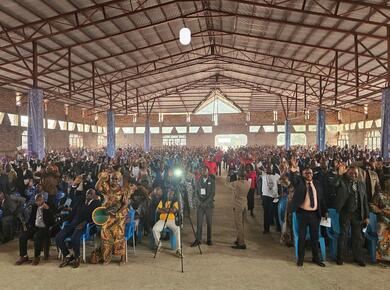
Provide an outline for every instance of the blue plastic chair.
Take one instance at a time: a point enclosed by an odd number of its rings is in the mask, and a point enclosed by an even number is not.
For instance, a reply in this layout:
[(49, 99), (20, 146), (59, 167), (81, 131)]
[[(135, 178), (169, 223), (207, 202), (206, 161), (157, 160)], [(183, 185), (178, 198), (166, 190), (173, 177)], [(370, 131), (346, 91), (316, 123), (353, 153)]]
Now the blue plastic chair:
[(279, 223), (281, 227), (284, 224), (285, 220), (285, 213), (287, 205), (287, 202), (288, 200), (286, 195), (279, 200), (278, 207), (278, 213)]
[(339, 215), (336, 210), (337, 209), (331, 208), (329, 208), (328, 211), (329, 217), (331, 220), (331, 227), (329, 228), (327, 227), (326, 229), (329, 240), (330, 254), (332, 259), (336, 260), (337, 256), (337, 249), (338, 239), (340, 234)]
[(129, 219), (129, 220), (126, 225), (125, 230), (125, 242), (126, 240), (125, 246), (126, 258), (126, 262), (128, 261), (128, 257), (127, 244), (128, 240), (132, 238), (133, 246), (133, 251), (135, 255), (135, 210), (132, 208), (131, 207), (128, 213)]
[[(299, 233), (298, 222), (296, 214), (296, 212), (293, 212), (292, 219), (293, 230), (294, 236), (295, 255), (296, 261), (298, 258), (298, 247)], [(319, 240), (321, 253), (321, 257), (322, 261), (326, 261), (326, 249), (325, 242), (324, 238), (321, 233), (320, 226), (319, 229)], [(310, 240), (310, 236), (309, 225), (306, 230), (306, 240)]]
[(376, 263), (376, 252), (378, 240), (377, 227), (377, 217), (375, 213), (370, 212), (369, 215), (369, 225), (367, 226), (367, 230), (365, 234), (368, 244), (370, 254), (370, 258), (372, 263)]
[[(95, 232), (96, 232), (96, 225), (93, 223), (89, 223), (84, 227), (83, 232), (80, 238), (82, 242), (83, 248), (82, 253), (82, 257), (84, 264), (86, 261), (86, 242), (90, 240), (93, 240)], [(61, 229), (62, 229), (70, 222), (64, 221), (61, 227)], [(65, 239), (66, 242), (70, 242), (71, 240), (71, 238), (69, 237)], [(60, 250), (59, 251), (59, 258), (61, 258), (62, 254)]]

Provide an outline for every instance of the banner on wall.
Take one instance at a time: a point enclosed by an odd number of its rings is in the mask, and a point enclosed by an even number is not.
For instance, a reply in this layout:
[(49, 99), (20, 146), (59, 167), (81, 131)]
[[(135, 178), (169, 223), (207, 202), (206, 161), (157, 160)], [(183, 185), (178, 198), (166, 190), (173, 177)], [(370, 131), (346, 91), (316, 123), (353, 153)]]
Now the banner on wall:
[(28, 157), (35, 157), (41, 160), (45, 157), (44, 131), (43, 126), (43, 90), (36, 88), (28, 90), (28, 136), (27, 134), (28, 142)]

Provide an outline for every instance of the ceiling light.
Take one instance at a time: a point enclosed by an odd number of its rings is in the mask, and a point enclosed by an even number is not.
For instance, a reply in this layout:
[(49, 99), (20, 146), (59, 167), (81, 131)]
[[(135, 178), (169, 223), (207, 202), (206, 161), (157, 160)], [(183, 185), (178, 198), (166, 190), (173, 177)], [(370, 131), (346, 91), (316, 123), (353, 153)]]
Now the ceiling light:
[(180, 43), (183, 45), (189, 45), (191, 41), (191, 30), (188, 28), (185, 27), (180, 30)]

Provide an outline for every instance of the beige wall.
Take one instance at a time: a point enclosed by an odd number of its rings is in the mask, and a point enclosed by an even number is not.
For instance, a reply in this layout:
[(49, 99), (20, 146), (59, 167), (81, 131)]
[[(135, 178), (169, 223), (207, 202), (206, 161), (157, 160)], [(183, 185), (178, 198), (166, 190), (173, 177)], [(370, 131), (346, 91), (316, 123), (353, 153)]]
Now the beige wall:
[[(248, 145), (276, 145), (277, 133), (266, 133), (262, 131), (258, 133), (249, 133), (249, 125), (271, 125), (273, 121), (273, 112), (252, 112), (250, 122), (246, 125), (246, 114), (227, 114), (219, 115), (219, 126), (213, 126), (213, 132), (208, 134), (202, 132), (195, 134), (186, 133), (188, 146), (198, 146), (205, 145), (214, 146), (216, 134), (246, 134), (248, 138)], [(106, 119), (104, 114), (100, 114), (95, 122), (93, 111), (89, 110), (84, 113), (79, 107), (69, 107), (69, 113), (66, 117), (64, 104), (53, 101), (48, 101), (45, 118), (51, 119), (106, 126)], [(55, 130), (45, 129), (46, 141), (46, 148), (50, 150), (67, 148), (69, 143), (69, 134), (73, 133), (82, 135), (86, 147), (97, 148), (98, 133), (79, 133), (76, 128), (74, 132), (60, 131), (58, 124)], [(6, 114), (0, 128), (0, 153), (13, 152), (22, 142), (22, 132), (28, 128), (11, 127)], [(17, 107), (15, 103), (15, 94), (8, 91), (0, 91), (0, 112), (26, 115), (27, 108), (26, 99), (22, 99), (22, 106)], [(362, 120), (366, 118), (363, 112), (363, 107), (355, 107), (350, 110), (343, 110), (340, 115), (342, 120), (337, 120), (337, 112), (328, 112), (326, 118), (327, 124), (349, 123)], [(186, 126), (186, 115), (164, 115), (163, 123), (158, 123), (158, 114), (151, 114), (151, 126)], [(142, 145), (144, 138), (143, 134), (124, 134), (121, 130), (117, 135), (116, 144), (122, 147), (129, 145)], [(133, 116), (118, 116), (116, 118), (116, 127), (143, 127), (145, 122), (145, 115), (138, 116), (137, 122), (133, 124)], [(211, 115), (191, 115), (191, 126), (212, 126), (212, 120)], [(348, 131), (350, 144), (364, 145), (364, 130)], [(380, 118), (380, 105), (376, 103), (369, 107), (367, 118), (374, 120)], [(311, 120), (305, 121), (302, 116), (291, 116), (292, 124), (315, 124), (315, 112), (311, 112)], [(161, 146), (163, 134), (151, 134), (151, 146)], [(331, 133), (327, 130), (327, 143), (332, 144), (337, 144), (337, 133)], [(315, 145), (315, 132), (306, 132), (307, 144)], [(279, 125), (283, 125), (283, 113), (278, 111), (279, 119)]]

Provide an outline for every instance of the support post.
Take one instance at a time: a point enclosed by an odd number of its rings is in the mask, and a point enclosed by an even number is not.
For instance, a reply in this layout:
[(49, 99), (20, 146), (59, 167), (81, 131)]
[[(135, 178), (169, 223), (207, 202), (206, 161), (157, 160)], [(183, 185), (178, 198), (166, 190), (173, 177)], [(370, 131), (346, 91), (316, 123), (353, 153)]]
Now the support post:
[(28, 132), (27, 136), (28, 142), (28, 157), (35, 157), (41, 160), (45, 157), (44, 130), (43, 127), (43, 116), (44, 112), (43, 103), (43, 91), (37, 88), (33, 88), (28, 91)]
[(291, 145), (291, 121), (288, 119), (286, 119), (285, 122), (285, 149), (288, 150), (290, 149)]
[(144, 150), (145, 152), (149, 152), (151, 147), (150, 140), (151, 142), (150, 122), (150, 118), (151, 108), (149, 112), (149, 102), (147, 102), (146, 107), (146, 116), (145, 125), (144, 142)]
[(106, 153), (108, 157), (113, 158), (115, 155), (116, 142), (115, 137), (115, 116), (114, 111), (110, 108), (107, 112), (107, 144)]
[(326, 138), (325, 113), (325, 109), (323, 108), (319, 108), (317, 111), (317, 124), (316, 139), (316, 143), (320, 152), (324, 151), (326, 148), (325, 149), (326, 142)]
[(382, 122), (381, 129), (382, 127), (381, 134), (381, 153), (384, 160), (385, 161), (389, 161), (390, 157), (390, 86), (383, 91), (382, 96), (382, 101), (381, 124)]

